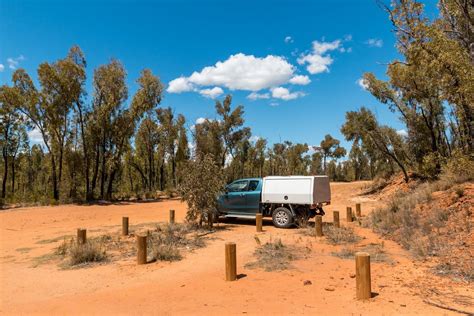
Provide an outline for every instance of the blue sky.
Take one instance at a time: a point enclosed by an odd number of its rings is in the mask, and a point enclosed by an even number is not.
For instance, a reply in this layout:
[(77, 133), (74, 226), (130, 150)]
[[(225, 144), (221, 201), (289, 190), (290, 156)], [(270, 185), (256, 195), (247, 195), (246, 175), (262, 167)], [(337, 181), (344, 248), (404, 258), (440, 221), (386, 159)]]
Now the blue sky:
[(85, 53), (88, 64), (87, 91), (91, 91), (93, 69), (113, 58), (119, 59), (127, 70), (131, 96), (135, 90), (141, 68), (150, 68), (169, 87), (161, 104), (185, 115), (190, 128), (198, 118), (215, 118), (213, 98), (221, 99), (228, 93), (233, 94), (233, 105), (244, 104), (246, 125), (251, 127), (254, 135), (266, 138), (271, 143), (287, 140), (315, 145), (328, 133), (343, 140), (339, 130), (344, 121), (344, 112), (366, 106), (375, 111), (380, 121), (399, 129), (403, 128), (397, 118), (360, 86), (358, 82), (364, 72), (370, 71), (383, 79), (387, 63), (398, 56), (394, 47), (395, 41), (387, 15), (379, 8), (374, 0), (298, 1), (184, 1), (13, 1), (1, 0), (0, 8), (0, 84), (9, 83), (13, 68), (23, 67), (35, 78), (37, 65), (45, 61), (53, 61), (64, 56), (72, 45), (78, 44)]

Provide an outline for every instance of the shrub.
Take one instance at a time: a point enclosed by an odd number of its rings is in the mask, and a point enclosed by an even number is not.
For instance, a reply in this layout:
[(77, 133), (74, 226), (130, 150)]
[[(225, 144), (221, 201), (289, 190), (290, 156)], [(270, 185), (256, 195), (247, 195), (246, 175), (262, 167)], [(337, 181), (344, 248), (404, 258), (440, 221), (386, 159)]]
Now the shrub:
[(224, 177), (221, 168), (215, 164), (214, 159), (209, 154), (203, 157), (199, 157), (197, 160), (187, 162), (181, 172), (184, 175), (178, 188), (178, 192), (181, 196), (183, 201), (187, 202), (188, 208), (186, 219), (190, 222), (198, 222), (200, 227), (205, 220), (210, 228), (212, 227), (214, 218), (217, 214), (217, 196), (223, 191), (224, 183)]
[(468, 156), (464, 154), (458, 150), (454, 150), (452, 155), (447, 161), (443, 169), (443, 173), (442, 177), (447, 178), (455, 179), (456, 182), (463, 182), (467, 181), (474, 180), (474, 156)]
[(245, 267), (252, 269), (255, 268), (262, 268), (266, 271), (278, 271), (285, 270), (291, 267), (290, 262), (299, 258), (301, 250), (293, 246), (284, 245), (280, 238), (274, 241), (270, 240), (270, 241), (262, 245), (258, 246), (254, 253), (257, 261), (246, 264)]
[(190, 235), (196, 230), (196, 226), (185, 224), (170, 224), (166, 224), (158, 225), (155, 232), (151, 234), (149, 244), (153, 255), (153, 259), (164, 261), (178, 261), (182, 259), (182, 256), (179, 249), (185, 247), (188, 249), (194, 249), (204, 247), (205, 245), (203, 238), (196, 234)]
[(153, 250), (153, 257), (155, 260), (166, 261), (178, 261), (182, 259), (182, 257), (179, 250), (176, 245), (177, 244), (156, 244)]
[(353, 229), (349, 227), (340, 227), (340, 228), (330, 225), (323, 225), (323, 235), (327, 238), (328, 242), (335, 245), (340, 244), (349, 243), (353, 243), (357, 242), (362, 239), (357, 235), (355, 233)]
[(94, 262), (100, 262), (106, 260), (107, 256), (106, 251), (102, 244), (98, 242), (92, 241), (88, 241), (84, 244), (71, 243), (67, 253), (69, 257), (69, 264), (73, 266), (80, 264)]

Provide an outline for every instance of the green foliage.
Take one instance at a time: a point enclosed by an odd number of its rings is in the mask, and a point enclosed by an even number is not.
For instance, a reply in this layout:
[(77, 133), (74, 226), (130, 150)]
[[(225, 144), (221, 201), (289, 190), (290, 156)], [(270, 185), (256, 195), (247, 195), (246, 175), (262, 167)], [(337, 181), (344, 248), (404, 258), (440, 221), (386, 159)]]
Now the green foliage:
[(188, 210), (186, 219), (191, 222), (199, 221), (200, 226), (204, 220), (207, 220), (208, 226), (212, 227), (214, 217), (217, 215), (217, 198), (219, 194), (223, 192), (225, 182), (221, 168), (216, 163), (214, 159), (210, 154), (205, 156), (199, 157), (194, 161), (190, 161), (182, 168), (182, 181), (178, 187), (178, 191), (183, 199), (188, 205)]

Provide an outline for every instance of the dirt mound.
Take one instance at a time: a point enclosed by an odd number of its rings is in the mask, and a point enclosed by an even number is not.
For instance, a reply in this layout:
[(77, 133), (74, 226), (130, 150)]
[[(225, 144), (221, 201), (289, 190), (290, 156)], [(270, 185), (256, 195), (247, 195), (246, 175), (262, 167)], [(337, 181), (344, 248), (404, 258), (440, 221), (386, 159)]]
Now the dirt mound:
[(369, 185), (366, 188), (364, 194), (371, 195), (380, 200), (386, 200), (390, 198), (394, 195), (399, 192), (407, 192), (411, 190), (417, 186), (420, 182), (413, 174), (409, 174), (409, 180), (407, 184), (404, 177), (402, 173), (394, 175), (389, 178), (379, 178), (375, 180)]
[(469, 281), (474, 281), (474, 263), (472, 259), (474, 255), (474, 235), (472, 231), (474, 224), (474, 182), (458, 183), (443, 179), (438, 181), (421, 183), (417, 186), (410, 187), (410, 183), (403, 185), (390, 184), (378, 196), (391, 194), (388, 205), (373, 212), (370, 216), (370, 222), (375, 231), (400, 243), (404, 248), (408, 249), (417, 257), (431, 260), (435, 273), (449, 275)]

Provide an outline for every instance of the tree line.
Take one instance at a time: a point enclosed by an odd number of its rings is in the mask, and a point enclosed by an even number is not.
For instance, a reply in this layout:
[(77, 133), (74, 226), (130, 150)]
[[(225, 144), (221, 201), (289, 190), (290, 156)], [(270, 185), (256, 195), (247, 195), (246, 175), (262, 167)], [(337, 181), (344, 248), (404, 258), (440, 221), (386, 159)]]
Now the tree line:
[[(112, 60), (94, 70), (90, 101), (86, 97), (86, 58), (79, 47), (73, 46), (65, 57), (54, 62), (43, 62), (37, 69), (37, 86), (25, 70), (19, 69), (12, 74), (11, 84), (0, 86), (0, 143), (2, 154), (0, 171), (2, 175), (1, 202), (39, 202), (43, 203), (156, 196), (157, 192), (175, 190), (185, 178), (190, 162), (198, 160), (212, 161), (226, 182), (243, 177), (261, 177), (269, 175), (326, 174), (334, 181), (363, 180), (403, 172), (406, 181), (413, 175), (435, 179), (449, 161), (462, 157), (473, 159), (474, 139), (474, 44), (473, 7), (468, 0), (439, 0), (440, 17), (430, 21), (424, 13), (422, 4), (412, 0), (399, 0), (385, 8), (395, 30), (398, 49), (403, 58), (390, 63), (387, 68), (388, 81), (379, 80), (371, 73), (364, 74), (364, 82), (372, 95), (400, 117), (406, 128), (406, 136), (391, 127), (380, 124), (373, 113), (365, 107), (347, 113), (341, 132), (352, 145), (348, 152), (340, 145), (340, 141), (328, 134), (316, 145), (286, 141), (269, 145), (266, 139), (252, 137), (251, 129), (245, 125), (243, 105), (233, 106), (231, 95), (215, 102), (215, 119), (207, 119), (188, 128), (185, 116), (160, 106), (164, 92), (164, 85), (150, 69), (143, 70), (137, 80), (138, 90), (130, 97), (126, 80), (126, 70), (120, 61)], [(31, 144), (28, 135), (32, 130), (40, 135), (43, 145)]]

